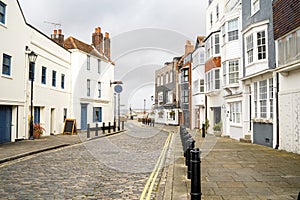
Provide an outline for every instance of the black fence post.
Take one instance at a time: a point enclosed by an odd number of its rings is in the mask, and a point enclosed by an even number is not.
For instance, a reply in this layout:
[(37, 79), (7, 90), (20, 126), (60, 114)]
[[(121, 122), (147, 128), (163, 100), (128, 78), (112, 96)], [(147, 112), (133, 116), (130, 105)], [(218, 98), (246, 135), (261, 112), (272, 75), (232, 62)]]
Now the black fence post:
[(191, 168), (192, 172), (191, 183), (191, 191), (190, 196), (191, 194), (191, 200), (201, 200), (201, 182), (200, 165), (201, 161), (200, 160), (200, 152), (199, 148), (198, 148), (191, 150)]
[(98, 136), (98, 123), (96, 123), (96, 127), (95, 136)]
[(104, 135), (105, 133), (105, 122), (102, 123), (102, 129)]
[(90, 124), (87, 124), (87, 138), (90, 138)]
[(114, 121), (113, 125), (114, 123), (113, 128), (113, 132), (116, 132), (116, 121)]
[(108, 122), (108, 133), (111, 133), (111, 128), (110, 130), (111, 126), (111, 122)]
[(203, 122), (202, 127), (202, 137), (205, 138), (205, 133), (206, 135), (205, 130), (206, 132), (205, 128), (205, 124)]
[(124, 121), (122, 121), (122, 130), (124, 130)]

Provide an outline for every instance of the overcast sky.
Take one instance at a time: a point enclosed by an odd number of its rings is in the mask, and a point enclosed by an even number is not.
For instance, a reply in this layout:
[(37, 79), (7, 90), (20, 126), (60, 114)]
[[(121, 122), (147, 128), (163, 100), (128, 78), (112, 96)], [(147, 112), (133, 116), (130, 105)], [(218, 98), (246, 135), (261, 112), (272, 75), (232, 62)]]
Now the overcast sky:
[[(116, 78), (120, 79), (124, 82), (124, 89), (128, 88), (127, 95), (122, 103), (127, 107), (132, 104), (139, 108), (143, 108), (143, 98), (147, 99), (147, 108), (151, 106), (150, 96), (154, 95), (154, 71), (163, 66), (164, 62), (170, 61), (174, 56), (179, 56), (183, 53), (184, 49), (185, 40), (189, 39), (194, 43), (198, 35), (205, 35), (205, 10), (207, 6), (207, 0), (98, 0), (19, 0), (23, 12), (28, 23), (32, 25), (47, 35), (50, 35), (55, 27), (51, 24), (45, 22), (49, 22), (60, 23), (65, 37), (72, 36), (86, 43), (91, 44), (91, 36), (94, 31), (95, 27), (101, 27), (103, 32), (109, 32), (112, 40), (112, 57), (116, 64)], [(148, 80), (143, 79), (139, 80), (129, 74), (143, 73), (146, 72)], [(131, 82), (132, 86), (126, 88), (126, 78), (128, 83)], [(135, 60), (133, 65), (131, 60)], [(152, 69), (152, 71), (147, 71), (147, 69)], [(132, 82), (133, 78), (137, 82)], [(143, 95), (143, 91), (148, 91), (144, 94)]]

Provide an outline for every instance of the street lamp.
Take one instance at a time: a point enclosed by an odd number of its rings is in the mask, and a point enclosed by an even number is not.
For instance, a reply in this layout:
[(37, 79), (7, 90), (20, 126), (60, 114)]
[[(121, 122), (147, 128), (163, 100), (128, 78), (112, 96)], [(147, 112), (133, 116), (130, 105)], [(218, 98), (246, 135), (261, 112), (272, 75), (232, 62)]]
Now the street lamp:
[(146, 99), (144, 99), (144, 114), (146, 114)]
[(29, 63), (29, 78), (31, 81), (31, 105), (30, 122), (30, 135), (29, 139), (31, 140), (35, 139), (33, 137), (33, 86), (34, 76), (35, 66), (35, 62), (37, 57), (37, 53), (36, 55), (32, 50), (28, 55)]

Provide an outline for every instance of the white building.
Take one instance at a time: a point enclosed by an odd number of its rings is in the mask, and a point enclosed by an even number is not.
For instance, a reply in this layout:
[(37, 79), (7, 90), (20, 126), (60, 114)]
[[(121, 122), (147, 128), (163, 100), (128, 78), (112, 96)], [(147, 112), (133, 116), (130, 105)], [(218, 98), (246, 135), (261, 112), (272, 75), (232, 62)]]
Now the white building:
[[(46, 36), (27, 23), (23, 15), (18, 1), (0, 0), (0, 7), (1, 16), (0, 25), (0, 34), (1, 38), (0, 55), (1, 70), (0, 83), (1, 92), (0, 99), (0, 142), (5, 142), (14, 141), (18, 139), (27, 139), (29, 135), (30, 107), (30, 100), (31, 90), (29, 78), (29, 68), (28, 53), (33, 50), (38, 56), (35, 66), (35, 79), (33, 87), (34, 122), (42, 124), (46, 130), (45, 135), (52, 133), (61, 133), (64, 121), (63, 120), (70, 107), (70, 53), (65, 49), (58, 45)], [(46, 70), (44, 75), (42, 71), (44, 66)], [(53, 75), (55, 71), (55, 78)]]
[(64, 46), (72, 52), (71, 58), (72, 66), (72, 115), (77, 121), (77, 128), (83, 130), (87, 129), (87, 123), (94, 127), (96, 123), (104, 122), (107, 124), (109, 122), (113, 123), (114, 119), (114, 100), (113, 85), (110, 83), (114, 81), (114, 65), (110, 59), (110, 41), (108, 33), (106, 33), (103, 46), (103, 36), (99, 27), (98, 27), (93, 34), (93, 45), (89, 45), (72, 37), (68, 37), (65, 41)]
[(205, 121), (205, 102), (204, 83), (205, 75), (204, 70), (205, 50), (203, 42), (204, 38), (205, 37), (198, 36), (196, 41), (195, 48), (195, 49), (192, 54), (192, 76), (191, 80), (192, 100), (192, 104), (191, 109), (192, 107), (191, 116), (192, 120), (191, 129), (201, 129), (202, 125)]

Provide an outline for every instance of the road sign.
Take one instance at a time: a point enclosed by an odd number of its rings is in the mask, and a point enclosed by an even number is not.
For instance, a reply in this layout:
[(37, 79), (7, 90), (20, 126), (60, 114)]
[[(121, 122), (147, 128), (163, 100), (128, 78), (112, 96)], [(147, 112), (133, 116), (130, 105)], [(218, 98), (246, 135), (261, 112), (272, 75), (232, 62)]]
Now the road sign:
[(116, 93), (121, 93), (123, 89), (122, 90), (122, 86), (118, 84), (119, 85), (115, 85), (114, 89)]

